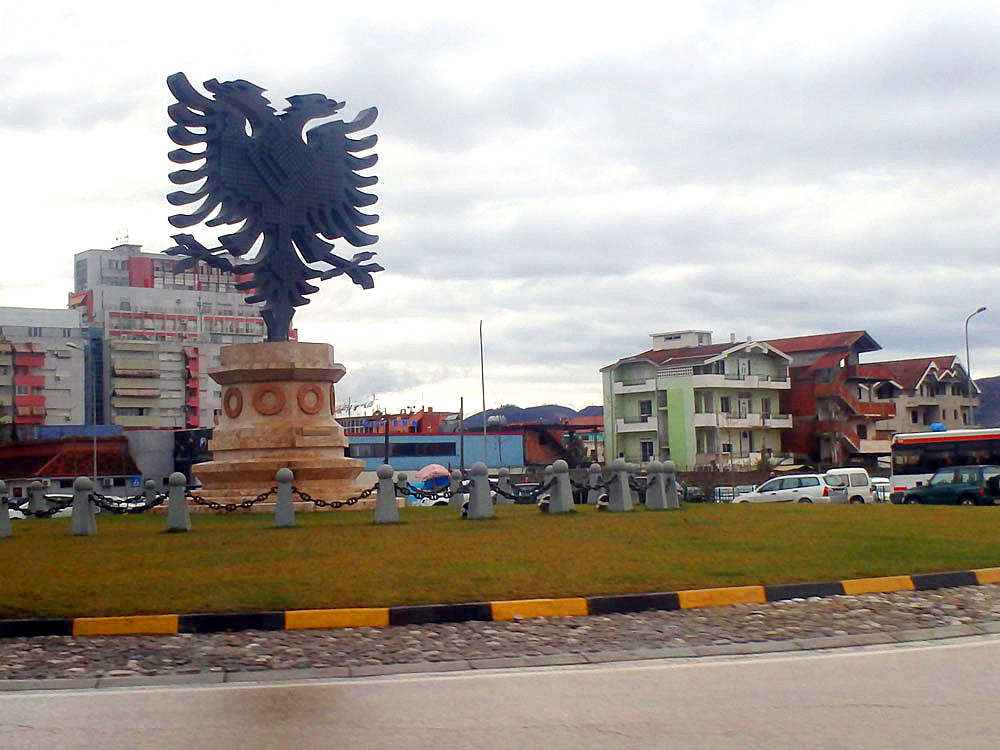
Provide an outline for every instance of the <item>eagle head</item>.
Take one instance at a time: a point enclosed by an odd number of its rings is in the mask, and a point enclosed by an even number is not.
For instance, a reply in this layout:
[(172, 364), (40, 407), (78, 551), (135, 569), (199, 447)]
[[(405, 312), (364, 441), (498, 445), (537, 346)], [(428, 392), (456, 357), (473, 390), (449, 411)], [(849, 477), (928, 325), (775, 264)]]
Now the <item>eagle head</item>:
[(217, 101), (230, 105), (245, 115), (252, 124), (256, 125), (273, 116), (274, 111), (269, 102), (263, 95), (264, 89), (251, 82), (240, 79), (220, 83), (216, 78), (204, 82), (205, 89), (214, 94)]
[(290, 105), (280, 116), (307, 121), (313, 119), (331, 116), (344, 107), (345, 102), (338, 102), (320, 94), (303, 94), (286, 97)]

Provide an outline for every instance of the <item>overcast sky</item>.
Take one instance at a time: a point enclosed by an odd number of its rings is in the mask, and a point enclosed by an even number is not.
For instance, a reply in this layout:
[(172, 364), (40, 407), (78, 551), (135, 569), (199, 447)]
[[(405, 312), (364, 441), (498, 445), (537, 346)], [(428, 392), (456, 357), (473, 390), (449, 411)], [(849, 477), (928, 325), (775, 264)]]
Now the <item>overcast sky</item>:
[[(330, 342), (348, 371), (338, 390), (341, 399), (376, 396), (387, 409), (421, 404), (455, 410), (462, 395), (469, 413), (481, 408), (478, 325), (484, 320), (487, 405), (558, 403), (577, 408), (601, 401), (599, 367), (645, 349), (651, 332), (693, 328), (713, 330), (717, 341), (864, 329), (884, 348), (864, 360), (954, 354), (965, 360), (964, 318), (982, 304), (989, 307), (968, 326), (974, 377), (1000, 375), (1000, 302), (996, 301), (1000, 237), (1000, 4), (992, 2), (704, 2), (595, 5), (504, 2), (483, 13), (469, 3), (360, 3), (356, 12), (329, 5), (139, 3), (22, 3), (4, 10), (0, 33), (0, 147), (4, 153), (2, 306), (63, 307), (72, 285), (72, 253), (113, 246), (121, 232), (150, 252), (170, 247), (168, 160), (167, 75), (183, 70), (192, 82), (245, 78), (263, 87), (279, 111), (288, 95), (318, 92), (346, 102), (344, 118), (375, 104), (378, 147), (377, 259), (386, 269), (367, 292), (341, 278), (328, 281), (294, 317), (301, 340)], [(213, 236), (200, 225), (190, 230), (199, 239)]]

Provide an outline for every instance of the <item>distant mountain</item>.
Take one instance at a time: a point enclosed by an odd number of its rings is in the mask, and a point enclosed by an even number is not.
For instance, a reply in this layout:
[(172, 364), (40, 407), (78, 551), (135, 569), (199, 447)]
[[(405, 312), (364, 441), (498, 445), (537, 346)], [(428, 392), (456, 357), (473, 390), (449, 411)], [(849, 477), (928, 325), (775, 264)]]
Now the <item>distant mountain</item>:
[(975, 422), (982, 427), (1000, 427), (1000, 376), (988, 377), (974, 380), (981, 390), (980, 406), (975, 410)]
[[(567, 407), (556, 405), (545, 405), (523, 408), (513, 405), (505, 405), (497, 409), (492, 409), (485, 412), (486, 418), (501, 416), (506, 424), (529, 422), (530, 423), (557, 424), (564, 419), (570, 419), (581, 416), (594, 416), (603, 414), (603, 406), (589, 406), (579, 412)], [(474, 429), (482, 426), (484, 412), (465, 417), (464, 423), (465, 429)]]

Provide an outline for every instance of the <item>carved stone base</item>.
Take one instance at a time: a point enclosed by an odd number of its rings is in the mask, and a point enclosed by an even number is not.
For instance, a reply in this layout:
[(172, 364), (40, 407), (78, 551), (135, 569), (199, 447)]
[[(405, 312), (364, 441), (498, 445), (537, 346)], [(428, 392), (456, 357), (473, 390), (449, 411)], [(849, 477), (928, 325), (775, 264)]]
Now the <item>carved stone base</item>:
[(336, 407), (334, 384), (343, 376), (347, 369), (334, 361), (334, 351), (331, 345), (288, 341), (236, 345), (222, 348), (220, 366), (209, 373), (223, 388), (222, 414), (209, 445), (213, 460), (192, 467), (202, 486), (197, 495), (221, 503), (237, 503), (253, 498), (275, 485), (274, 472), (285, 466), (295, 473), (293, 485), (314, 498), (332, 502), (357, 495), (364, 489), (354, 482), (364, 467), (364, 461), (344, 455), (349, 443), (334, 415)]

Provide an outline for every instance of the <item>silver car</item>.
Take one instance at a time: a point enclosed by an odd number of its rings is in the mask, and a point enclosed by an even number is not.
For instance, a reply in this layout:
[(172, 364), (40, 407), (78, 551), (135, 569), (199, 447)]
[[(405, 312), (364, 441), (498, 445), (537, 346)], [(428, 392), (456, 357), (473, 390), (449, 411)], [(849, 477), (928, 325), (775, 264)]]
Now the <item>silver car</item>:
[(821, 474), (796, 474), (772, 478), (763, 483), (751, 492), (739, 495), (733, 499), (733, 503), (766, 503), (787, 502), (810, 503), (848, 503), (847, 489), (841, 479)]

